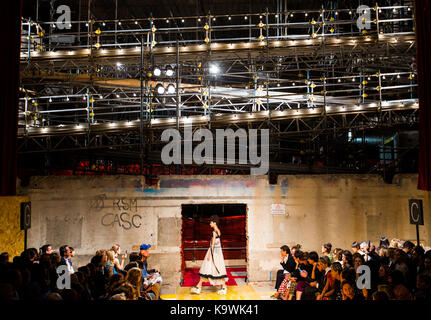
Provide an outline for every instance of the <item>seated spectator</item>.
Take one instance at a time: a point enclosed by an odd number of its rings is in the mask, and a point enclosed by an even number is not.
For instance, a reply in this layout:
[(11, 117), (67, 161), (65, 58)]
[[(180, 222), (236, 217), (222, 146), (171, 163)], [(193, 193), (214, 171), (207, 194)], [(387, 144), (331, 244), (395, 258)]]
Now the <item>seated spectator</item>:
[(108, 250), (106, 253), (107, 259), (107, 263), (105, 266), (105, 275), (109, 278), (113, 275), (117, 274), (119, 271), (120, 270), (118, 264), (115, 263), (115, 258), (114, 251), (112, 250)]
[(351, 252), (347, 250), (343, 250), (345, 251), (342, 251), (342, 263), (343, 269), (346, 269), (353, 268), (353, 257)]
[(323, 289), (321, 294), (317, 297), (317, 300), (341, 300), (341, 290), (340, 283), (342, 268), (341, 264), (338, 262), (336, 262), (331, 265), (331, 277), (327, 282), (324, 289)]
[(112, 251), (114, 251), (115, 263), (118, 267), (118, 269), (122, 270), (124, 267), (124, 263), (127, 257), (127, 254), (121, 254), (121, 249), (119, 244), (116, 244), (112, 246)]
[(332, 263), (336, 262), (340, 262), (338, 263), (342, 264), (342, 254), (343, 250), (341, 248), (337, 248), (333, 250), (333, 258)]
[(388, 249), (390, 245), (389, 241), (386, 237), (382, 237), (380, 240), (380, 242), (379, 247), (382, 248)]
[(398, 249), (399, 248), (398, 245), (400, 241), (400, 240), (395, 238), (391, 240), (390, 243), (389, 247), (392, 248)]
[(142, 272), (143, 286), (142, 288), (148, 293), (153, 292), (155, 301), (159, 299), (161, 286), (163, 281), (160, 272), (154, 269), (149, 270), (147, 269), (148, 263), (148, 259), (150, 256), (148, 249), (152, 246), (148, 244), (142, 244), (140, 247), (140, 253), (142, 258), (143, 264)]
[(372, 298), (373, 301), (388, 301), (389, 299), (389, 297), (387, 293), (383, 291), (377, 291), (373, 293)]
[(47, 254), (47, 255), (51, 255), (53, 252), (51, 244), (47, 244), (43, 245), (40, 249), (40, 255)]
[(114, 297), (115, 296), (118, 294), (123, 294), (126, 298), (126, 300), (138, 300), (139, 296), (139, 294), (135, 287), (130, 284), (131, 283), (125, 282), (124, 282), (115, 293)]
[(354, 282), (350, 281), (345, 281), (341, 283), (342, 295), (342, 300), (359, 301), (365, 300), (364, 299), (364, 297), (359, 293), (355, 290), (356, 286)]
[(416, 289), (414, 293), (415, 300), (427, 301), (431, 301), (431, 278), (428, 274), (422, 273), (418, 274), (417, 278)]
[(322, 253), (323, 255), (328, 257), (330, 259), (331, 263), (333, 262), (333, 258), (334, 258), (331, 252), (332, 248), (332, 244), (331, 243), (327, 243), (322, 246)]
[(388, 265), (390, 264), (389, 253), (389, 248), (383, 247), (379, 247), (378, 254), (380, 258), (380, 263), (382, 263), (386, 265)]
[(141, 270), (138, 268), (133, 268), (128, 271), (125, 279), (125, 283), (127, 283), (133, 286), (135, 293), (137, 297), (135, 298), (138, 299), (141, 295), (141, 290), (142, 274)]
[[(311, 275), (313, 266), (308, 263), (308, 254), (304, 252), (298, 251), (294, 253), (297, 262), (297, 266), (295, 270), (291, 273), (291, 277), (295, 279), (296, 283), (295, 289), (296, 293), (296, 300), (301, 300), (302, 295), (304, 291), (309, 285), (310, 280), (309, 275)], [(292, 295), (287, 299), (292, 300)]]
[[(318, 289), (319, 285), (322, 281), (322, 279), (325, 275), (324, 270), (327, 268), (319, 268), (319, 258), (317, 252), (313, 251), (308, 254), (308, 262), (311, 267), (312, 265), (311, 273), (309, 276), (309, 286), (305, 288), (300, 300), (315, 300), (319, 292)], [(330, 264), (329, 258), (325, 257), (329, 263)]]
[(360, 248), (360, 246), (358, 242), (356, 241), (355, 240), (352, 244), (352, 248), (353, 254), (359, 252)]
[(411, 241), (408, 240), (404, 242), (401, 249), (407, 254), (410, 259), (411, 255), (412, 251), (415, 246)]
[(139, 268), (139, 266), (138, 262), (134, 261), (132, 262), (131, 262), (124, 267), (124, 271), (128, 272), (130, 269), (135, 268)]
[[(283, 281), (287, 276), (287, 274), (288, 274), (294, 271), (296, 267), (296, 263), (292, 255), (288, 246), (286, 245), (280, 247), (281, 260), (280, 263), (283, 269), (277, 271), (277, 276), (276, 281), (275, 288), (277, 291)], [(277, 292), (272, 296), (276, 298), (280, 297), (278, 292)]]
[(390, 286), (395, 300), (411, 300), (411, 295), (407, 287), (406, 288), (404, 277), (402, 272), (398, 270), (394, 270), (390, 273), (389, 280)]
[(66, 265), (70, 274), (74, 274), (74, 270), (70, 259), (70, 249), (68, 245), (64, 245), (59, 248), (60, 256), (60, 260), (59, 265)]
[(106, 287), (106, 293), (105, 298), (108, 298), (115, 294), (119, 290), (121, 286), (124, 282), (124, 276), (121, 274), (114, 274), (116, 275), (112, 275), (107, 282)]
[(408, 261), (408, 257), (406, 253), (401, 249), (396, 249), (394, 255), (394, 262), (392, 266), (391, 264), (391, 270), (397, 270), (401, 272), (403, 277), (403, 283), (407, 285), (408, 285), (410, 280), (409, 275)]
[(356, 273), (359, 266), (365, 264), (365, 262), (362, 254), (358, 253), (356, 253), (352, 255), (353, 261), (353, 267)]

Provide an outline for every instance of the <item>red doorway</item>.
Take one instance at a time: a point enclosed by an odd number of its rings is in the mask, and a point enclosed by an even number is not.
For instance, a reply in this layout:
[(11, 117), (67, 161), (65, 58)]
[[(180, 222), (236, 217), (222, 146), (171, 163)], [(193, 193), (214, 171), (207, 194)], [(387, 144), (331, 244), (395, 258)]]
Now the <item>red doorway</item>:
[(218, 215), (220, 220), (219, 227), (222, 233), (221, 242), (224, 257), (229, 280), (227, 285), (234, 285), (246, 281), (247, 251), (247, 235), (246, 231), (247, 215), (247, 206), (244, 204), (192, 204), (190, 205), (182, 205), (182, 243), (181, 247), (182, 265), (182, 278), (181, 285), (186, 286), (190, 286), (195, 284), (199, 278), (197, 274), (203, 259), (210, 244), (211, 234), (211, 228), (209, 225), (209, 218), (213, 215)]

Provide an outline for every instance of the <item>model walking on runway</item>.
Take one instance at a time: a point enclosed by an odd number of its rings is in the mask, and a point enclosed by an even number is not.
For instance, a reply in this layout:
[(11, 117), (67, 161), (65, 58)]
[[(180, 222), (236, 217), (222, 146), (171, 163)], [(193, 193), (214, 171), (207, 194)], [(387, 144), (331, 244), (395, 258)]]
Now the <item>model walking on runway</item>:
[(223, 286), (219, 291), (218, 289), (218, 294), (223, 295), (227, 293), (227, 288), (225, 283), (228, 281), (223, 254), (221, 246), (221, 241), (220, 239), (221, 233), (218, 227), (219, 220), (217, 216), (211, 216), (210, 221), (210, 225), (213, 229), (212, 233), (212, 237), (209, 248), (206, 254), (201, 267), (199, 271), (200, 280), (198, 284), (190, 290), (193, 293), (200, 294), (203, 281), (204, 282), (210, 282), (211, 285), (216, 286)]

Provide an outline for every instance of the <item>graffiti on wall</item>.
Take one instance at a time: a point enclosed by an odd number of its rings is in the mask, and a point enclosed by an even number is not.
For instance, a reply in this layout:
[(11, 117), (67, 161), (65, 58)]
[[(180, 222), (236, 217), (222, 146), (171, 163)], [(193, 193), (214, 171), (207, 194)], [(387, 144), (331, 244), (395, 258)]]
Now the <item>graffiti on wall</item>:
[(131, 199), (124, 197), (120, 198), (116, 198), (112, 200), (108, 199), (103, 193), (103, 195), (99, 195), (92, 199), (90, 203), (90, 209), (99, 212), (109, 209), (110, 211), (103, 214), (101, 218), (101, 224), (105, 227), (118, 227), (124, 230), (137, 229), (141, 227), (142, 223), (142, 216), (138, 212), (138, 200), (135, 198)]

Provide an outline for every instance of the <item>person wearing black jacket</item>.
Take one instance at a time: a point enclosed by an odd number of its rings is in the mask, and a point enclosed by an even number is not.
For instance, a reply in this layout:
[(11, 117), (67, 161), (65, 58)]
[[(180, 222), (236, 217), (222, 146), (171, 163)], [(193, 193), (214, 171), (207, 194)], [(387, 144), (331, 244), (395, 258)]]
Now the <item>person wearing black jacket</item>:
[[(281, 260), (280, 265), (284, 268), (277, 271), (277, 275), (276, 280), (275, 289), (278, 290), (281, 284), (287, 275), (294, 271), (296, 267), (296, 263), (293, 257), (289, 247), (287, 245), (283, 245), (280, 249), (281, 253)], [(277, 292), (271, 297), (275, 298), (279, 298), (279, 293)]]
[(305, 288), (304, 292), (302, 295), (301, 300), (316, 300), (316, 296), (322, 291), (326, 284), (326, 278), (327, 272), (331, 269), (327, 267), (329, 267), (331, 263), (328, 257), (324, 256), (319, 259), (317, 252), (310, 252), (308, 256), (308, 261), (312, 268), (311, 274), (309, 276), (310, 279), (309, 286)]
[(296, 264), (288, 246), (287, 245), (283, 245), (280, 249), (281, 253), (281, 260), (280, 265), (281, 265), (283, 269), (278, 270), (277, 273), (275, 288), (277, 290), (282, 282), (285, 278), (285, 275), (294, 271), (296, 267)]
[[(304, 291), (309, 285), (312, 280), (311, 277), (313, 266), (307, 262), (307, 257), (305, 253), (299, 250), (295, 251), (295, 258), (297, 265), (296, 269), (290, 274), (292, 278), (296, 279), (296, 284), (295, 288), (296, 294), (296, 300), (301, 300), (301, 297)], [(291, 300), (293, 297), (289, 296), (288, 300)], [(290, 294), (292, 296), (292, 290)]]

